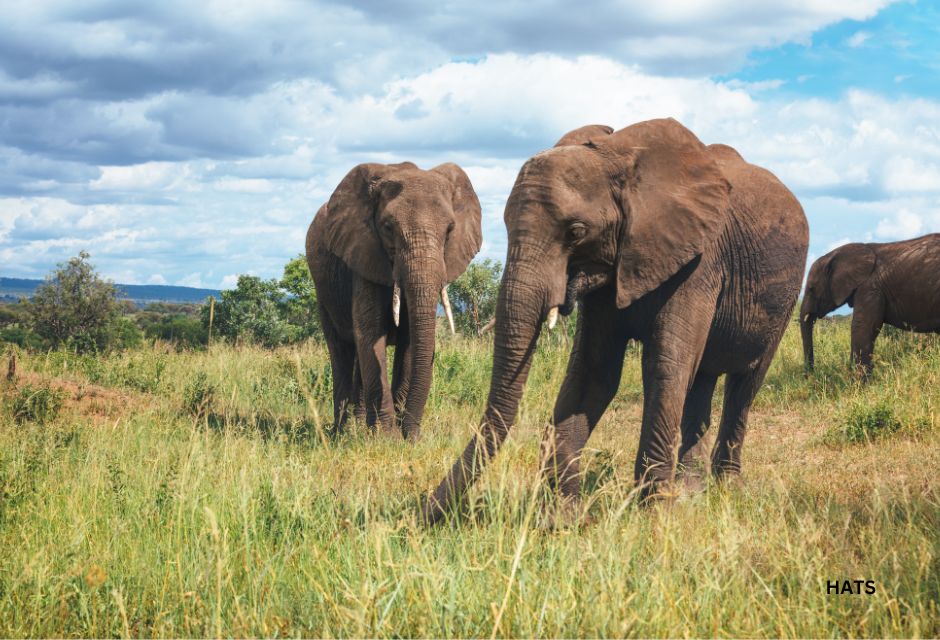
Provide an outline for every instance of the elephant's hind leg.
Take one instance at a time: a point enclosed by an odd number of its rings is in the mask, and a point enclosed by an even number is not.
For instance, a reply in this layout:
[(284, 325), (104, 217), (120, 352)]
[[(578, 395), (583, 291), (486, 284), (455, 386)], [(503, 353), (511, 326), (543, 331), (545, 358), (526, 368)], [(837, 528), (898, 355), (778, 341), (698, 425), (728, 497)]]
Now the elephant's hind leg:
[(333, 383), (333, 394), (334, 432), (338, 434), (343, 431), (350, 414), (358, 399), (358, 394), (355, 390), (354, 377), (356, 370), (355, 362), (356, 354), (355, 345), (341, 339), (328, 319), (323, 319), (322, 324), (331, 362)]
[(704, 437), (711, 424), (711, 406), (718, 375), (699, 371), (696, 376), (686, 398), (681, 425), (681, 443), (679, 448), (677, 474), (689, 490), (695, 491), (703, 488), (704, 480), (707, 473)]
[(362, 375), (358, 361), (358, 356), (356, 356), (354, 367), (354, 372), (352, 380), (351, 403), (353, 407), (352, 412), (357, 421), (365, 423), (366, 419), (365, 400), (363, 388)]
[(730, 373), (726, 375), (723, 409), (718, 435), (712, 454), (712, 473), (716, 478), (721, 479), (741, 473), (741, 452), (746, 432), (750, 407), (763, 381), (772, 359), (773, 349), (769, 356), (765, 356), (753, 369), (742, 373)]

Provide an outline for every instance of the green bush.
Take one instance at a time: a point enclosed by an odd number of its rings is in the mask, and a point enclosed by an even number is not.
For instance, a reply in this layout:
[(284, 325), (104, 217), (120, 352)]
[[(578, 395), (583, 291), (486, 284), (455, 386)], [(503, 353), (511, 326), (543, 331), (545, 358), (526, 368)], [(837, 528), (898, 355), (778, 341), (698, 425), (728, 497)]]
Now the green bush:
[[(264, 280), (254, 276), (243, 275), (238, 278), (237, 288), (221, 292), (221, 299), (214, 305), (213, 334), (234, 341), (256, 343), (267, 347), (271, 347), (291, 342), (299, 338), (300, 329), (286, 321), (282, 316), (282, 306), (285, 296), (277, 280)], [(202, 322), (208, 331), (210, 306), (206, 304), (202, 310)]]
[(42, 349), (46, 344), (42, 337), (37, 334), (27, 327), (21, 326), (10, 326), (0, 330), (0, 342), (12, 344), (22, 348), (37, 349)]
[(174, 343), (179, 348), (193, 348), (204, 346), (207, 342), (207, 328), (198, 318), (181, 314), (174, 314), (169, 316), (164, 316), (149, 323), (145, 329), (145, 335), (151, 339), (159, 339)]
[(120, 320), (120, 312), (117, 300), (117, 291), (112, 283), (100, 278), (92, 264), (88, 262), (89, 254), (83, 251), (79, 255), (58, 266), (37, 289), (32, 299), (27, 305), (31, 319), (31, 328), (55, 347), (66, 345), (79, 352), (92, 352), (109, 348), (112, 340), (120, 336), (122, 327), (114, 325)]
[(853, 443), (867, 442), (878, 439), (899, 431), (902, 427), (902, 423), (896, 416), (893, 409), (886, 403), (879, 403), (873, 406), (858, 405), (852, 410), (842, 425), (836, 428), (834, 433), (830, 433), (830, 439), (834, 436), (846, 442)]
[(37, 386), (27, 384), (15, 391), (10, 401), (10, 410), (15, 421), (19, 423), (30, 422), (45, 424), (55, 419), (58, 415), (64, 401), (64, 393), (45, 385)]
[(209, 381), (208, 375), (204, 372), (199, 372), (185, 388), (183, 394), (183, 401), (184, 409), (193, 417), (197, 419), (204, 419), (211, 413), (217, 391), (217, 386)]

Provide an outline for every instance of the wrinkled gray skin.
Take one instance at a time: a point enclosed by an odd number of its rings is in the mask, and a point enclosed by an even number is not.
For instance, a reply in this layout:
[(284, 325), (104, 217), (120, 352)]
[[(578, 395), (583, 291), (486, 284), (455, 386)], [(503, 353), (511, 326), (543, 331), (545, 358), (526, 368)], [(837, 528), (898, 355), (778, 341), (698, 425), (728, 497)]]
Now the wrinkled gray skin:
[(854, 308), (851, 329), (851, 357), (853, 365), (866, 377), (871, 372), (874, 343), (884, 323), (914, 332), (940, 332), (940, 234), (931, 234), (910, 240), (888, 243), (852, 243), (839, 247), (818, 259), (811, 267), (800, 312), (805, 364), (810, 372), (814, 367), (813, 330), (816, 321), (845, 303)]
[(785, 329), (800, 288), (808, 243), (807, 223), (798, 201), (771, 173), (745, 162), (732, 148), (722, 145), (704, 146), (690, 131), (672, 119), (643, 122), (612, 133), (610, 127), (590, 126), (568, 133), (555, 148), (536, 155), (522, 167), (504, 212), (510, 241), (497, 309), (492, 381), (480, 431), (422, 507), (421, 518), (432, 524), (460, 499), (505, 439), (516, 415), (541, 326), (553, 306), (568, 311), (580, 299), (577, 331), (567, 373), (555, 405), (553, 423), (544, 442), (545, 476), (563, 497), (562, 504), (577, 506), (580, 490), (579, 458), (585, 443), (618, 389), (627, 342), (632, 338), (643, 343), (644, 410), (634, 475), (645, 498), (670, 490), (677, 467), (691, 484), (700, 485), (707, 461), (702, 439), (710, 423), (711, 400), (718, 375), (726, 374), (724, 408), (711, 459), (711, 471), (718, 477), (739, 472), (748, 412)]
[[(417, 438), (432, 379), (437, 304), (443, 287), (462, 273), (481, 245), (481, 213), (479, 201), (464, 171), (450, 162), (424, 172), (411, 162), (392, 165), (361, 164), (350, 171), (312, 221), (305, 240), (308, 265), (316, 288), (321, 320), (333, 371), (334, 429), (341, 432), (352, 409), (372, 427), (411, 439)], [(394, 325), (391, 308), (394, 282), (399, 284), (401, 295), (399, 326)], [(386, 346), (396, 344), (391, 388), (386, 371)]]

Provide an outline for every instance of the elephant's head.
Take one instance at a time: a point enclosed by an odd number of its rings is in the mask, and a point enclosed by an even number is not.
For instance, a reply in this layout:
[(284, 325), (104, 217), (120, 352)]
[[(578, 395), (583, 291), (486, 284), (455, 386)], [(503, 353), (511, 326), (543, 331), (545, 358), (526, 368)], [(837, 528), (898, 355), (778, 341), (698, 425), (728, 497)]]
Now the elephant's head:
[(462, 273), (481, 245), (481, 207), (467, 175), (456, 164), (446, 163), (425, 172), (410, 162), (392, 165), (361, 164), (351, 170), (333, 193), (327, 206), (329, 212), (323, 232), (325, 246), (359, 276), (373, 282), (394, 287), (393, 316), (398, 317), (399, 291), (406, 307), (412, 346), (412, 380), (405, 406), (403, 427), (408, 434), (419, 424), (430, 387), (435, 335), (437, 300), (442, 294), (446, 298), (445, 286)]
[(682, 125), (672, 119), (643, 122), (610, 134), (610, 127), (588, 126), (565, 135), (556, 147), (534, 156), (522, 167), (506, 205), (505, 220), (510, 241), (497, 307), (493, 370), (488, 401), (479, 436), (473, 439), (427, 503), (425, 517), (434, 522), (475, 478), (485, 460), (496, 453), (515, 417), (543, 319), (553, 319), (557, 306), (568, 312), (579, 295), (601, 287), (614, 286), (616, 303), (622, 309), (661, 285), (701, 254), (719, 236), (727, 218), (730, 186), (702, 143)]
[(814, 364), (813, 331), (815, 321), (846, 303), (853, 306), (853, 299), (856, 289), (868, 279), (875, 268), (876, 256), (870, 246), (860, 243), (851, 243), (837, 248), (815, 261), (810, 269), (800, 311), (800, 320), (804, 354), (805, 369), (812, 371)]

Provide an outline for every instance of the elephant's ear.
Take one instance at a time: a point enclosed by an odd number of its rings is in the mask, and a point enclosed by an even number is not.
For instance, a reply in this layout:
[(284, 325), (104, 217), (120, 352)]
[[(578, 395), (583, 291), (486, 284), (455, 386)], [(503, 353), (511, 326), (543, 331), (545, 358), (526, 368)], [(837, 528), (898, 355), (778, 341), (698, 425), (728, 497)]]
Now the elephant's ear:
[(451, 230), (445, 245), (444, 258), (447, 272), (446, 277), (447, 282), (451, 282), (463, 273), (469, 263), (480, 249), (482, 242), (481, 219), (481, 205), (468, 177), (460, 167), (453, 163), (445, 163), (430, 170), (446, 178), (452, 189), (452, 197), (455, 227)]
[(604, 138), (614, 132), (613, 128), (606, 125), (595, 125), (587, 125), (571, 131), (562, 136), (554, 146), (554, 147), (586, 144), (597, 138)]
[(343, 179), (332, 195), (326, 207), (326, 218), (322, 223), (323, 243), (330, 252), (339, 257), (355, 272), (369, 281), (387, 285), (393, 284), (391, 260), (385, 251), (374, 227), (375, 212), (381, 200), (393, 198), (401, 189), (401, 183), (389, 178), (395, 171), (406, 168), (416, 168), (410, 163), (395, 165), (370, 164), (357, 165)]
[(601, 152), (611, 158), (621, 173), (615, 177), (614, 191), (619, 197), (624, 216), (620, 238), (617, 272), (617, 304), (621, 309), (656, 288), (705, 251), (721, 232), (728, 217), (730, 185), (701, 142), (690, 131), (673, 119), (642, 122), (614, 133), (601, 145)]
[(843, 305), (855, 291), (871, 274), (875, 268), (876, 258), (874, 251), (867, 245), (860, 243), (852, 243), (835, 249), (826, 267), (829, 273), (830, 291), (836, 307)]

